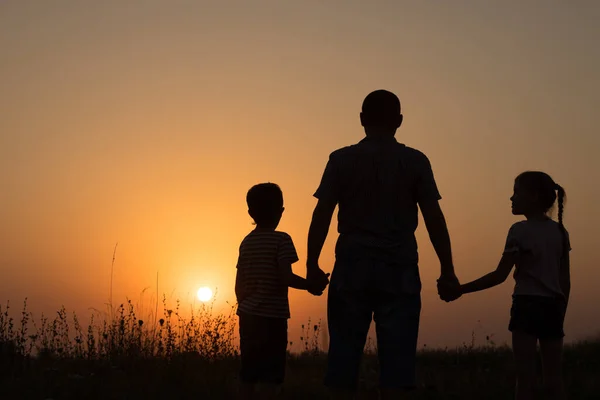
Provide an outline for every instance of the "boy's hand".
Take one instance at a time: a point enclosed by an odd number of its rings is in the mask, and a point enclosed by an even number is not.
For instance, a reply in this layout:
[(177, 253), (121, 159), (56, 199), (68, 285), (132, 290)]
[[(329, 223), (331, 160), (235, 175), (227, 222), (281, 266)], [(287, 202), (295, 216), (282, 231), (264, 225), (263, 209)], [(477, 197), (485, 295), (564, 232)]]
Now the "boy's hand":
[(330, 274), (326, 274), (318, 265), (318, 263), (310, 262), (311, 263), (307, 263), (307, 270), (306, 279), (313, 282), (322, 280), (323, 278), (327, 279)]
[(317, 276), (313, 276), (312, 279), (308, 278), (309, 287), (308, 292), (316, 296), (320, 296), (329, 283), (329, 279), (330, 273), (324, 273)]

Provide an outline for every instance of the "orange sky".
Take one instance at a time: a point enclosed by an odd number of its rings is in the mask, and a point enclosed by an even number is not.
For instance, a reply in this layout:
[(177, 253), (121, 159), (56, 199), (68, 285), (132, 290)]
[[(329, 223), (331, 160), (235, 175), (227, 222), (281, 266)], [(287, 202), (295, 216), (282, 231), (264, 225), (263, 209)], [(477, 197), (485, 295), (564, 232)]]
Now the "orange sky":
[[(20, 303), (26, 295), (34, 312), (53, 312), (62, 304), (82, 314), (108, 300), (112, 251), (118, 241), (114, 280), (115, 301), (152, 295), (158, 270), (160, 292), (186, 302), (202, 284), (218, 288), (221, 303), (232, 298), (238, 243), (252, 227), (244, 201), (248, 187), (265, 180), (279, 183), (284, 192), (286, 210), (280, 228), (293, 236), (301, 259), (294, 270), (304, 276), (307, 231), (315, 201), (313, 196), (329, 153), (364, 136), (357, 117), (365, 94), (382, 87), (400, 95), (406, 119), (397, 139), (426, 153), (432, 162), (452, 236), (457, 274), (465, 281), (495, 268), (513, 218), (509, 206), (513, 177), (527, 168), (548, 171), (567, 191), (566, 224), (571, 233), (573, 293), (566, 329), (569, 340), (582, 338), (600, 331), (590, 304), (598, 304), (600, 213), (595, 205), (600, 195), (599, 139), (595, 116), (600, 105), (600, 52), (600, 3), (593, 0), (572, 2), (376, 1), (233, 1), (55, 2), (11, 0), (0, 3), (0, 298)], [(421, 345), (453, 346), (470, 340), (472, 330), (506, 340), (512, 281), (486, 292), (474, 294), (449, 305), (438, 300), (434, 290), (439, 267), (423, 226), (418, 229), (423, 287)], [(298, 340), (300, 323), (324, 317), (325, 299), (298, 292), (291, 294), (290, 340)], [(334, 225), (320, 261), (326, 271), (333, 266)]]

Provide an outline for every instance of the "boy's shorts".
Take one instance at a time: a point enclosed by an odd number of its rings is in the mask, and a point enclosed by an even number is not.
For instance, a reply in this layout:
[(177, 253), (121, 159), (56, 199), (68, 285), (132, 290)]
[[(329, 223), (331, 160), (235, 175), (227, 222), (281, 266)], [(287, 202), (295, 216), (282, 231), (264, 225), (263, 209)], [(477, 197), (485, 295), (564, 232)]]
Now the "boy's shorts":
[(241, 363), (240, 380), (245, 383), (261, 383), (282, 384), (284, 379), (286, 363), (287, 337), (287, 318), (270, 318), (244, 313), (239, 313), (240, 350), (241, 354)]
[(559, 298), (541, 296), (519, 295), (514, 295), (513, 300), (509, 330), (512, 332), (521, 332), (529, 334), (541, 340), (560, 339), (564, 337), (564, 320), (566, 308), (564, 300)]

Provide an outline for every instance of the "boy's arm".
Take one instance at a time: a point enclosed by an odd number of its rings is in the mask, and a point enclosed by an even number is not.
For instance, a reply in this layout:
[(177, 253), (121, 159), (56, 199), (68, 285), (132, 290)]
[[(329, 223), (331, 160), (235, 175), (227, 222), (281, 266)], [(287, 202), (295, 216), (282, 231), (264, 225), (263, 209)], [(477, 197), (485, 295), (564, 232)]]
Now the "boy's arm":
[(235, 290), (236, 297), (238, 304), (244, 299), (247, 295), (244, 284), (242, 274), (239, 268), (238, 268), (236, 273)]
[(460, 286), (460, 290), (462, 294), (475, 292), (487, 289), (503, 283), (507, 278), (516, 262), (517, 253), (511, 252), (503, 255), (496, 270), (487, 274), (476, 280)]
[(301, 290), (305, 290), (309, 292), (314, 295), (321, 295), (327, 285), (328, 281), (329, 273), (325, 274), (325, 280), (322, 282), (312, 282), (293, 273), (291, 263), (284, 261), (279, 261), (279, 268), (281, 272), (281, 276), (282, 280), (286, 286)]
[(297, 289), (304, 290), (308, 290), (309, 286), (307, 280), (293, 273), (291, 262), (283, 261), (279, 261), (279, 268), (281, 275), (282, 282), (287, 286)]
[(238, 304), (247, 297), (247, 289), (245, 284), (244, 273), (241, 267), (242, 251), (242, 245), (240, 245), (238, 252), (238, 257), (236, 265), (236, 270), (235, 291), (236, 299)]

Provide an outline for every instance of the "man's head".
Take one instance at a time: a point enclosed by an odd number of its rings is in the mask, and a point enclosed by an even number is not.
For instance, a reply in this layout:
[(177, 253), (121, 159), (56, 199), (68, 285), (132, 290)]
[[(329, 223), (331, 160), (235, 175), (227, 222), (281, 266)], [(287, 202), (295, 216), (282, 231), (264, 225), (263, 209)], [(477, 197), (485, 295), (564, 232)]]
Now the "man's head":
[(401, 126), (403, 118), (401, 111), (401, 106), (400, 101), (396, 95), (386, 90), (376, 90), (367, 95), (362, 104), (362, 111), (360, 115), (361, 123), (364, 128), (367, 135), (394, 135), (397, 129)]

